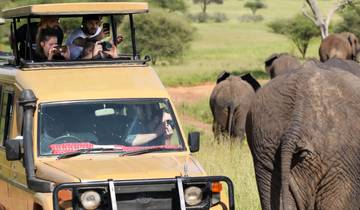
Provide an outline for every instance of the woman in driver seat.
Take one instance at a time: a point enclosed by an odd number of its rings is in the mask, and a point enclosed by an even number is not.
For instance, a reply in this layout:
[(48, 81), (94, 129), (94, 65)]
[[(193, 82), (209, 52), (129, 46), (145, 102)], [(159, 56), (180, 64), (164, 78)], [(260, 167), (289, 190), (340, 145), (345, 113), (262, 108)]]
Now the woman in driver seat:
[[(134, 146), (139, 146), (162, 145), (166, 145), (170, 144), (170, 140), (173, 133), (173, 128), (167, 122), (172, 120), (171, 115), (162, 109), (160, 109), (158, 105), (154, 106), (155, 105), (138, 105), (136, 109), (136, 114), (135, 118), (131, 124), (129, 130), (129, 135), (126, 137), (125, 142), (127, 145)], [(149, 106), (151, 107), (149, 110)]]

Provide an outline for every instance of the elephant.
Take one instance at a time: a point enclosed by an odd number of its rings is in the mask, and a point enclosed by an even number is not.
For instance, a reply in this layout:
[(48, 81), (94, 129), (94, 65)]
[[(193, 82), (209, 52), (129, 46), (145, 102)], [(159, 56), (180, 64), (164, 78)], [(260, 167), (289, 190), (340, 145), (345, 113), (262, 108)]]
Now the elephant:
[(357, 54), (359, 50), (359, 45), (357, 37), (352, 33), (348, 32), (344, 32), (340, 34), (332, 34), (323, 39), (320, 45), (319, 52), (320, 59), (323, 63), (324, 62), (329, 59), (334, 57), (339, 58), (352, 60), (356, 60), (357, 58)]
[(253, 159), (257, 184), (263, 210), (318, 210), (337, 209), (360, 210), (360, 124), (360, 79), (349, 72), (341, 71), (326, 71), (313, 65), (301, 68), (302, 70), (282, 75), (271, 80), (257, 92), (247, 116), (246, 125), (246, 132), (248, 143)]
[(287, 53), (283, 53), (277, 54), (279, 53), (274, 53), (265, 60), (265, 68), (266, 72), (268, 72), (271, 78), (273, 78), (277, 76), (301, 67), (301, 65), (297, 58)]
[(337, 58), (335, 57), (328, 60), (323, 63), (315, 59), (310, 59), (305, 62), (304, 61), (303, 67), (310, 67), (313, 65), (321, 69), (333, 71), (346, 71), (351, 73), (358, 77), (360, 77), (360, 66), (356, 61), (343, 59)]
[(213, 117), (213, 129), (214, 135), (216, 139), (223, 135), (227, 135), (230, 137), (238, 139), (242, 141), (245, 131), (245, 125), (246, 115), (250, 107), (251, 102), (255, 94), (255, 91), (261, 86), (250, 74), (246, 74), (242, 76), (234, 76), (227, 72), (223, 72), (218, 76), (217, 83), (212, 92), (210, 98), (210, 106)]

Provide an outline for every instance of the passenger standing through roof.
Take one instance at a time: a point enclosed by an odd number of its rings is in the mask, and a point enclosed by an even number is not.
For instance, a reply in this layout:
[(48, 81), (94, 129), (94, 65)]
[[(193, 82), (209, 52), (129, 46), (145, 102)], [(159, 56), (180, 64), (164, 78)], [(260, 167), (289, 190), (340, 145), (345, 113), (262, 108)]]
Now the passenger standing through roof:
[(57, 31), (56, 29), (47, 27), (42, 29), (40, 28), (39, 32), (37, 36), (37, 47), (36, 52), (34, 56), (34, 60), (40, 62), (46, 61), (61, 60), (66, 60), (70, 59), (70, 52), (67, 46), (59, 46), (58, 43), (57, 35)]
[[(61, 45), (64, 37), (63, 32), (59, 25), (59, 17), (57, 16), (41, 16), (40, 18), (40, 22), (34, 22), (30, 23), (30, 44), (32, 52), (32, 55), (34, 55), (36, 51), (37, 44), (36, 42), (37, 38), (37, 34), (39, 34), (39, 30), (46, 28), (52, 28), (56, 30), (57, 38), (57, 43), (60, 47)], [(27, 52), (27, 58), (25, 58), (25, 53), (27, 39), (26, 38), (28, 33), (27, 32), (27, 24), (23, 25), (17, 29), (16, 34), (16, 41), (20, 44), (20, 48), (19, 53), (20, 53), (20, 57), (25, 59), (29, 58), (29, 52)]]
[(109, 32), (108, 30), (104, 30), (101, 28), (102, 20), (102, 16), (98, 15), (87, 15), (83, 17), (82, 23), (81, 27), (72, 32), (66, 42), (66, 45), (68, 45), (70, 49), (70, 53), (71, 59), (78, 59), (80, 56), (83, 50), (83, 48), (86, 42), (95, 42), (101, 40), (110, 33)]

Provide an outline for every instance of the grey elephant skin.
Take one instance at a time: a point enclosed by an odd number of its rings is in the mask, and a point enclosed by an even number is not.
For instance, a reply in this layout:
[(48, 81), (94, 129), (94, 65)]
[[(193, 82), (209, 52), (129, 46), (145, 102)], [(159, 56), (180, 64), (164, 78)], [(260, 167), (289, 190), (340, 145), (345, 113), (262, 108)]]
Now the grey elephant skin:
[(265, 69), (268, 74), (269, 74), (271, 78), (281, 75), (300, 68), (302, 66), (301, 65), (297, 58), (287, 53), (274, 53), (265, 60)]
[(234, 76), (227, 72), (223, 72), (218, 76), (217, 83), (212, 92), (210, 98), (210, 106), (213, 117), (213, 130), (215, 138), (218, 139), (222, 136), (228, 136), (239, 140), (240, 141), (244, 138), (245, 128), (245, 122), (247, 113), (250, 107), (250, 105), (255, 95), (255, 90), (260, 87), (259, 83), (249, 74), (241, 76)]
[(315, 59), (311, 59), (304, 62), (303, 67), (306, 68), (310, 68), (313, 66), (317, 67), (324, 70), (333, 71), (346, 71), (351, 73), (358, 77), (360, 77), (360, 65), (356, 61), (343, 59), (337, 58), (331, 58), (323, 63)]
[(312, 66), (310, 68), (276, 77), (268, 83), (257, 92), (247, 117), (246, 126), (247, 139), (253, 158), (258, 189), (263, 210), (294, 210), (331, 210), (335, 209), (348, 210), (359, 210), (360, 206), (360, 124), (360, 79), (350, 73), (343, 71), (326, 71)]
[(358, 39), (353, 33), (347, 32), (342, 32), (344, 33), (336, 34), (332, 34), (323, 39), (320, 45), (319, 51), (320, 61), (324, 62), (329, 59), (334, 57), (343, 59), (356, 60), (357, 58), (357, 54), (359, 50), (359, 46)]

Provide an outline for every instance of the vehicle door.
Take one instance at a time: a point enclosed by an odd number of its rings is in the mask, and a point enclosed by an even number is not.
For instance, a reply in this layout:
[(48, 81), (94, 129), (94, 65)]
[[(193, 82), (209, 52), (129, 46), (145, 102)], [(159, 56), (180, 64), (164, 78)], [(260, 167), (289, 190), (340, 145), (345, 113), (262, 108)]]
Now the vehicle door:
[[(7, 181), (8, 185), (7, 187), (8, 193), (8, 204), (10, 209), (22, 210), (26, 210), (31, 208), (28, 208), (28, 200), (30, 196), (30, 193), (27, 187), (26, 182), (25, 168), (24, 168), (22, 160), (18, 161), (8, 161), (8, 177)], [(1, 94), (2, 98), (1, 103), (0, 126), (0, 138), (4, 141), (11, 138), (15, 138), (15, 136), (10, 135), (11, 131), (14, 127), (13, 125), (14, 107), (16, 99), (14, 87), (11, 85), (7, 85), (3, 84), (2, 92)], [(3, 157), (6, 161), (5, 151)]]
[(7, 139), (6, 132), (6, 114), (7, 114), (9, 110), (7, 109), (9, 108), (8, 104), (9, 100), (8, 96), (4, 97), (7, 94), (4, 94), (5, 90), (5, 85), (1, 84), (0, 85), (0, 207), (2, 206), (8, 208), (9, 208), (10, 203), (9, 202), (9, 195), (8, 182), (10, 178), (10, 161), (7, 161), (5, 151), (5, 140)]

